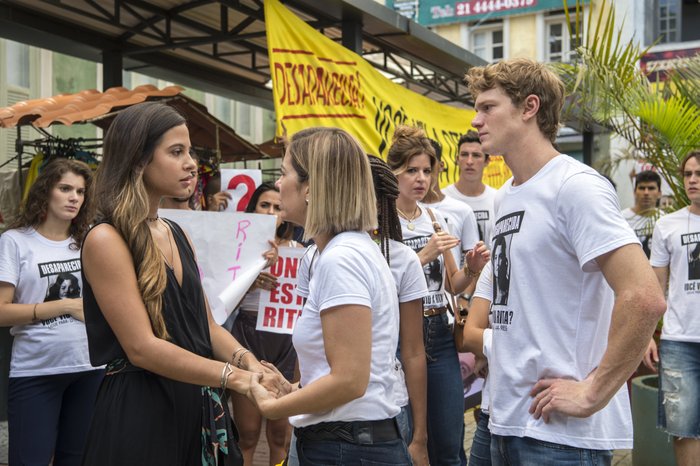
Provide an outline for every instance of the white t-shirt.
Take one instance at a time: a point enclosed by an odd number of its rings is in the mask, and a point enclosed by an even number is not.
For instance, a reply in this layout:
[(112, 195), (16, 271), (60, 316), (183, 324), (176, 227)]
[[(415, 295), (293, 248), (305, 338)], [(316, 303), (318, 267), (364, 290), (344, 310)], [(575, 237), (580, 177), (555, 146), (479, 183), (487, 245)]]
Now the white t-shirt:
[(399, 367), (396, 360), (399, 328), (398, 298), (393, 278), (385, 259), (367, 233), (357, 232), (344, 232), (335, 236), (315, 259), (308, 286), (308, 297), (294, 330), (293, 342), (298, 357), (302, 386), (306, 386), (331, 372), (326, 356), (321, 323), (321, 313), (328, 308), (345, 305), (358, 305), (370, 307), (372, 315), (372, 336), (371, 361), (369, 382), (365, 394), (359, 398), (325, 412), (298, 415), (290, 418), (291, 424), (298, 427), (333, 421), (378, 420), (395, 417), (401, 411), (394, 397), (395, 384), (399, 383)]
[[(389, 239), (390, 268), (395, 284), (399, 303), (404, 303), (422, 298), (428, 294), (427, 286), (422, 268), (416, 253), (403, 244)], [(314, 256), (317, 252), (317, 246), (311, 245), (301, 260), (297, 276), (298, 278), (297, 293), (304, 298), (308, 297), (308, 277), (315, 272), (309, 272), (312, 267), (315, 271), (315, 263)], [(407, 406), (409, 399), (403, 369), (399, 373), (399, 382), (395, 386), (395, 398), (398, 406)]]
[(652, 246), (652, 239), (655, 222), (666, 213), (656, 208), (654, 214), (646, 216), (640, 215), (634, 212), (630, 207), (622, 211), (623, 216), (637, 236), (647, 257), (650, 257)]
[[(404, 303), (427, 296), (428, 291), (423, 269), (415, 252), (403, 244), (392, 240), (389, 241), (390, 267), (396, 285), (399, 303)], [(409, 398), (403, 370), (399, 371), (400, 383), (396, 384), (395, 395), (397, 404), (402, 407), (408, 405)]]
[(488, 243), (491, 237), (494, 219), (494, 203), (497, 190), (488, 185), (484, 185), (485, 189), (483, 193), (477, 196), (467, 196), (461, 193), (454, 184), (452, 184), (443, 189), (443, 193), (457, 200), (468, 204), (473, 210), (477, 222), (480, 239)]
[[(80, 298), (82, 294), (82, 285), (80, 251), (68, 248), (74, 240), (53, 241), (44, 237), (32, 228), (5, 231), (0, 237), (0, 281), (12, 284), (15, 288), (13, 303), (24, 304), (39, 303), (67, 298)], [(89, 361), (87, 337), (84, 323), (66, 314), (34, 323), (13, 326), (10, 332), (14, 337), (11, 360), (10, 377), (42, 376), (94, 370)]]
[[(441, 253), (435, 260), (423, 266), (423, 270), (428, 289), (428, 294), (423, 299), (423, 305), (424, 309), (428, 309), (446, 306), (447, 302), (444, 286), (444, 261)], [(421, 207), (421, 214), (412, 222), (414, 229), (410, 230), (408, 227), (409, 222), (405, 219), (400, 217), (403, 239), (403, 243), (416, 253), (420, 252), (430, 239), (435, 232), (431, 219), (425, 207)], [(437, 210), (430, 207), (436, 219), (444, 231), (449, 231), (444, 221), (444, 216)]]
[(627, 388), (623, 385), (603, 409), (586, 418), (554, 415), (548, 423), (527, 413), (533, 398), (528, 394), (538, 380), (549, 377), (583, 380), (598, 366), (606, 349), (614, 296), (596, 262), (596, 258), (628, 244), (640, 244), (621, 214), (616, 194), (609, 182), (592, 169), (566, 155), (559, 155), (550, 161), (525, 183), (513, 187), (511, 178), (497, 193), (492, 247), (493, 285), (492, 317), (493, 339), (489, 363), (490, 393), (490, 430), (496, 435), (526, 437), (586, 449), (632, 449), (632, 423)]
[[(492, 266), (490, 261), (483, 268), (474, 292), (472, 298), (476, 297), (484, 299), (491, 302), (493, 293), (492, 284)], [(488, 361), (491, 350), (492, 337), (491, 320), (492, 315), (489, 311), (489, 328), (484, 330), (482, 351)], [(485, 377), (484, 384), (482, 390), (481, 410), (488, 414), (489, 412), (489, 377)]]
[(663, 319), (661, 339), (700, 343), (700, 216), (693, 214), (686, 207), (658, 219), (654, 232), (654, 240), (651, 255), (651, 266), (656, 267), (669, 267), (668, 308)]
[(479, 234), (476, 219), (473, 211), (470, 206), (455, 200), (450, 197), (445, 196), (443, 200), (430, 204), (419, 203), (421, 207), (426, 206), (443, 214), (443, 218), (448, 228), (450, 234), (459, 238), (461, 242), (459, 246), (452, 249), (457, 266), (461, 267), (463, 264), (463, 256), (460, 251), (467, 251), (473, 249), (476, 244), (479, 240)]

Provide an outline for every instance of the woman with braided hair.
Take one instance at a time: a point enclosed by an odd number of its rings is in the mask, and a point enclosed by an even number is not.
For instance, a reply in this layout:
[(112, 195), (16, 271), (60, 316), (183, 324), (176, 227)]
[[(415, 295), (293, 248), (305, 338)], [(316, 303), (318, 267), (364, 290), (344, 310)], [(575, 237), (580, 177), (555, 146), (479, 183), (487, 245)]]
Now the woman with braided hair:
[(372, 232), (372, 236), (379, 245), (393, 275), (399, 300), (400, 319), (398, 355), (405, 373), (405, 384), (399, 384), (395, 394), (402, 411), (399, 417), (399, 424), (413, 461), (414, 466), (428, 466), (426, 410), (427, 373), (425, 351), (423, 339), (422, 299), (428, 292), (421, 265), (415, 253), (402, 243), (401, 225), (396, 208), (396, 200), (399, 194), (398, 180), (386, 163), (379, 158), (369, 155), (375, 191), (378, 201), (378, 229)]
[(423, 299), (423, 331), (427, 364), (427, 413), (428, 451), (431, 464), (449, 466), (461, 465), (460, 455), (463, 441), (463, 389), (460, 366), (451, 328), (447, 314), (448, 310), (445, 292), (456, 294), (462, 292), (475, 278), (489, 259), (489, 252), (481, 241), (472, 247), (463, 244), (463, 249), (471, 249), (466, 256), (463, 269), (459, 269), (450, 250), (459, 245), (459, 240), (449, 233), (440, 211), (419, 205), (433, 185), (431, 181), (437, 170), (437, 160), (433, 146), (422, 129), (400, 125), (396, 130), (387, 158), (387, 163), (398, 179), (399, 194), (395, 202), (402, 228), (403, 242), (416, 253), (422, 265), (429, 292)]

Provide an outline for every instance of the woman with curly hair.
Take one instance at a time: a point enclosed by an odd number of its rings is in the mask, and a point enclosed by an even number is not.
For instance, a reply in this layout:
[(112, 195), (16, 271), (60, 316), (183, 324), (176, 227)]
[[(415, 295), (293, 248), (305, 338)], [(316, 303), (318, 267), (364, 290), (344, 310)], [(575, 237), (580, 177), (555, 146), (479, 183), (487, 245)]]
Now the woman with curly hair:
[[(90, 201), (88, 193), (92, 179), (90, 168), (82, 162), (64, 159), (49, 162), (32, 186), (21, 214), (0, 237), (0, 326), (12, 326), (13, 343), (8, 394), (9, 464), (49, 464), (53, 457), (53, 464), (59, 466), (80, 464), (93, 405), (103, 372), (91, 366), (89, 359), (79, 279), (81, 266), (79, 244), (87, 230), (90, 218)], [(66, 298), (61, 299), (62, 289)]]
[(463, 436), (463, 388), (457, 351), (447, 314), (449, 310), (446, 293), (458, 294), (473, 283), (490, 256), (483, 242), (461, 246), (467, 253), (461, 270), (450, 250), (459, 245), (459, 239), (449, 234), (443, 215), (438, 211), (429, 207), (420, 205), (433, 185), (432, 178), (437, 175), (437, 160), (434, 148), (422, 129), (400, 125), (396, 130), (387, 157), (387, 163), (397, 177), (399, 194), (395, 204), (400, 219), (404, 244), (415, 251), (422, 264), (429, 294), (423, 298), (423, 331), (427, 361), (427, 441), (430, 464), (449, 466), (461, 464)]

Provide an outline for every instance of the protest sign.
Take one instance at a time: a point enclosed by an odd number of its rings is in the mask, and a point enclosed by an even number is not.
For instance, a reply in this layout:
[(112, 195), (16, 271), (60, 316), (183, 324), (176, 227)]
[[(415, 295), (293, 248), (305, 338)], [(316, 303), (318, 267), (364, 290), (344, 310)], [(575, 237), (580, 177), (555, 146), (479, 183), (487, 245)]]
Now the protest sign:
[(224, 210), (227, 212), (243, 212), (247, 206), (255, 189), (262, 183), (262, 174), (261, 170), (247, 169), (221, 169), (221, 189), (230, 193), (232, 197), (228, 204), (228, 207)]
[(270, 273), (276, 277), (278, 281), (277, 287), (271, 291), (261, 290), (256, 329), (258, 330), (276, 333), (292, 334), (297, 319), (301, 313), (302, 307), (302, 298), (296, 295), (297, 275), (298, 266), (306, 250), (302, 248), (293, 248), (285, 247), (279, 249), (279, 257), (277, 263), (270, 268)]
[(239, 303), (259, 273), (265, 266), (264, 252), (270, 249), (268, 241), (274, 239), (277, 220), (274, 216), (259, 214), (195, 211), (160, 209), (159, 216), (170, 219), (178, 223), (189, 236), (194, 246), (198, 264), (200, 276), (216, 322), (221, 324)]

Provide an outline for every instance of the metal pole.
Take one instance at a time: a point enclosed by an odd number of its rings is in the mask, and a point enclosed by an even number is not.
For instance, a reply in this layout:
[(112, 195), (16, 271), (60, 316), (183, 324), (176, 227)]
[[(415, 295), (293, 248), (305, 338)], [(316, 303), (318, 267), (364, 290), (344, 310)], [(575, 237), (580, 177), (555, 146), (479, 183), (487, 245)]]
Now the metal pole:
[(21, 127), (17, 125), (17, 137), (15, 143), (15, 148), (17, 153), (18, 167), (19, 182), (20, 194), (20, 205), (23, 195), (23, 185), (22, 164), (23, 142), (21, 138), (22, 137), (21, 132)]

